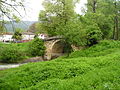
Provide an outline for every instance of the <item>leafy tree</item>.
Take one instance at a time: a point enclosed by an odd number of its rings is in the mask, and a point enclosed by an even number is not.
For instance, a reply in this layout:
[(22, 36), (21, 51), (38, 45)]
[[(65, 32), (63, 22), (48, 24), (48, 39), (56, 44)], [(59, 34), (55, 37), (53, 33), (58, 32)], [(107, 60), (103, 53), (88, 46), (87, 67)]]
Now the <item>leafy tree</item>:
[(41, 33), (48, 33), (43, 26), (43, 23), (39, 23), (39, 22), (35, 24), (36, 33), (35, 31), (36, 34)]
[(3, 24), (4, 24), (1, 20), (0, 25), (0, 34), (3, 34), (5, 32), (5, 28)]
[(10, 23), (11, 23), (13, 30), (15, 29), (14, 26), (13, 22), (11, 21), (19, 22), (20, 21), (20, 17), (23, 16), (19, 13), (21, 12), (17, 9), (19, 8), (23, 9), (25, 12), (24, 0), (0, 0), (0, 22), (4, 23), (3, 24), (3, 27), (5, 23), (5, 19), (8, 18)]
[(22, 30), (19, 28), (17, 28), (13, 36), (12, 37), (13, 39), (20, 40), (22, 39)]
[(4, 15), (5, 16), (9, 19), (12, 20), (19, 21), (19, 19), (15, 14), (16, 12), (21, 16), (20, 12), (16, 9), (19, 7), (21, 7), (25, 10), (24, 6), (23, 2), (24, 4), (24, 0), (8, 0), (10, 1), (6, 0), (0, 0), (0, 17), (3, 17), (3, 18), (0, 19), (3, 20), (4, 20)]
[(106, 39), (110, 38), (108, 39), (112, 38), (118, 40), (119, 38), (119, 24), (120, 18), (119, 20), (120, 12), (119, 14), (120, 6), (120, 1), (118, 0), (88, 0), (88, 5), (87, 3), (88, 11), (87, 13), (91, 13), (91, 12), (96, 14), (97, 16), (98, 17), (93, 19), (93, 18), (90, 20), (94, 20), (98, 25), (103, 33), (103, 39), (108, 38)]
[(36, 28), (37, 30), (36, 25), (37, 23), (36, 22), (34, 23), (29, 27), (28, 31), (34, 33), (37, 31)]
[(42, 26), (43, 30), (46, 30), (50, 36), (58, 35), (58, 32), (60, 35), (61, 31), (61, 30), (56, 27), (59, 27), (67, 24), (68, 21), (72, 20), (73, 16), (74, 18), (75, 12), (74, 13), (75, 1), (77, 0), (52, 0), (54, 1), (49, 0), (45, 0), (43, 3), (43, 5), (45, 9), (46, 10), (41, 11), (39, 15), (39, 19), (42, 24), (41, 23), (41, 28)]

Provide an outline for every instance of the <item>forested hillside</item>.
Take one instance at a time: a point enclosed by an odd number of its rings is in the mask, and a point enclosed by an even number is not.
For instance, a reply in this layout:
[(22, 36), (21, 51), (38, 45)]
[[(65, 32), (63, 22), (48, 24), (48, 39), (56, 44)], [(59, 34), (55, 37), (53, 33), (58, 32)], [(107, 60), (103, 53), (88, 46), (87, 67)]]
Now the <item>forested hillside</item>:
[(5, 26), (7, 30), (7, 32), (12, 32), (13, 34), (14, 30), (14, 29), (19, 28), (23, 30), (23, 31), (27, 31), (32, 24), (36, 22), (37, 21), (21, 21), (19, 22), (10, 22), (5, 24)]

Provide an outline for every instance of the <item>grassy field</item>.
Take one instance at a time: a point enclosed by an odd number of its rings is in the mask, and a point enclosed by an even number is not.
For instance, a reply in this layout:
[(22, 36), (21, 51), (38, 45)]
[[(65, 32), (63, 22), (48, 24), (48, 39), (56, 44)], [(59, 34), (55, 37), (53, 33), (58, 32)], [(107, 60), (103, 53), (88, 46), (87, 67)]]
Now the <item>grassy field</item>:
[(120, 42), (118, 41), (101, 41), (100, 43), (87, 49), (80, 51), (72, 52), (68, 58), (63, 57), (50, 61), (35, 63), (30, 63), (26, 65), (21, 66), (18, 68), (10, 69), (2, 71), (0, 71), (0, 90), (120, 90)]

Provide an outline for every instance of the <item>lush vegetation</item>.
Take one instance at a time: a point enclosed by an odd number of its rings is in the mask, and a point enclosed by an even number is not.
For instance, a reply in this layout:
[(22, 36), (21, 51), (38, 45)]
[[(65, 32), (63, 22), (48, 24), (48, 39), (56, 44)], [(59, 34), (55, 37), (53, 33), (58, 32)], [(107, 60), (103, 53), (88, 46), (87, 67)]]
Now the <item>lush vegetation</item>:
[(22, 40), (22, 29), (18, 28), (16, 28), (16, 29), (13, 36), (12, 37), (13, 39), (18, 40)]
[(24, 59), (29, 58), (28, 48), (29, 42), (27, 43), (16, 43), (8, 44), (0, 43), (0, 52), (1, 50), (0, 55), (0, 61), (6, 63), (17, 62)]
[(14, 43), (8, 44), (0, 43), (0, 62), (9, 63), (19, 62), (19, 61), (35, 56), (43, 56), (44, 54), (45, 47), (44, 46), (44, 42), (41, 40), (37, 38), (37, 39), (34, 40), (30, 42), (22, 43)]
[[(120, 90), (120, 41), (113, 41), (116, 40), (120, 40), (120, 0), (88, 0), (87, 7), (87, 11), (83, 12), (83, 16), (76, 13), (74, 9), (79, 0), (44, 0), (43, 2), (44, 10), (40, 11), (39, 18), (39, 22), (31, 25), (30, 29), (35, 33), (46, 33), (50, 36), (54, 36), (58, 35), (63, 37), (65, 44), (70, 47), (66, 47), (71, 49), (71, 45), (77, 46), (77, 47), (81, 46), (85, 46), (90, 47), (84, 50), (78, 51), (72, 53), (67, 57), (61, 57), (55, 60), (51, 61), (35, 63), (31, 63), (26, 65), (24, 65), (18, 68), (6, 70), (4, 71), (0, 71), (0, 89), (3, 90), (61, 90), (109, 90), (111, 89), (116, 90)], [(33, 56), (43, 55), (45, 49), (41, 40), (36, 39), (29, 43), (15, 44), (0, 44), (0, 60), (3, 62), (16, 62), (25, 58)], [(2, 17), (7, 16), (10, 20), (14, 20), (18, 22), (20, 21), (18, 17), (14, 15), (14, 11), (18, 12), (16, 8), (25, 6), (23, 4), (24, 0), (9, 0), (14, 3), (12, 4), (4, 0), (0, 0), (0, 16)], [(3, 34), (4, 30), (4, 17), (0, 22), (0, 33)], [(20, 40), (22, 35), (18, 32), (14, 34), (14, 38)], [(69, 52), (73, 50), (71, 50), (65, 50)], [(100, 41), (105, 39), (106, 41)], [(108, 42), (107, 40), (112, 40)]]
[(1, 90), (8, 90), (6, 89), (12, 90), (14, 89), (15, 90), (19, 89), (24, 90), (69, 90), (107, 90), (111, 89), (118, 90), (120, 89), (120, 77), (119, 79), (120, 71), (120, 42), (118, 41), (103, 41), (99, 43), (99, 44), (87, 49), (81, 51), (73, 52), (70, 56), (69, 58), (62, 57), (52, 61), (43, 62), (35, 63), (30, 63), (26, 65), (24, 65), (18, 68), (1, 71), (0, 72), (0, 86)]
[(45, 48), (43, 40), (40, 39), (36, 37), (30, 44), (29, 47), (29, 51), (32, 57), (33, 56), (44, 56), (45, 50)]
[(84, 15), (80, 15), (76, 13), (74, 9), (76, 4), (80, 0), (44, 0), (43, 2), (44, 10), (40, 11), (39, 18), (40, 23), (36, 24), (36, 27), (38, 31), (44, 33), (42, 32), (48, 33), (48, 35), (52, 36), (56, 35), (60, 35), (64, 37), (66, 42), (71, 45), (71, 44), (77, 46), (83, 46), (88, 45), (86, 46), (91, 46), (99, 42), (100, 40), (105, 39), (110, 39), (119, 40), (120, 35), (119, 31), (120, 19), (120, 0), (88, 0), (87, 6), (87, 10), (82, 10), (86, 12), (83, 12)]

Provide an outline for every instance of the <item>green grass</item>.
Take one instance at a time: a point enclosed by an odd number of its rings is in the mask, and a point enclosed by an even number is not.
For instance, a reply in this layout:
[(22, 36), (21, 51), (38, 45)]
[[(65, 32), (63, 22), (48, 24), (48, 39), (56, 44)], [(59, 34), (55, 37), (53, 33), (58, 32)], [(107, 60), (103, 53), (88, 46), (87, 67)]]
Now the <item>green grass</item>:
[(37, 63), (31, 63), (21, 66), (18, 68), (10, 69), (2, 71), (0, 71), (0, 90), (120, 90), (120, 42), (118, 41), (103, 41), (99, 43), (99, 44), (81, 51), (77, 51), (72, 53), (68, 58), (59, 58), (52, 61), (41, 62)]

